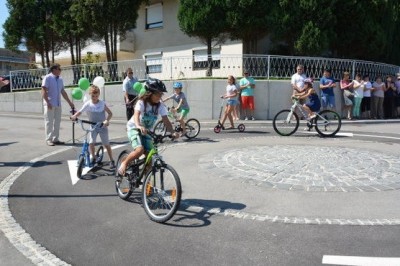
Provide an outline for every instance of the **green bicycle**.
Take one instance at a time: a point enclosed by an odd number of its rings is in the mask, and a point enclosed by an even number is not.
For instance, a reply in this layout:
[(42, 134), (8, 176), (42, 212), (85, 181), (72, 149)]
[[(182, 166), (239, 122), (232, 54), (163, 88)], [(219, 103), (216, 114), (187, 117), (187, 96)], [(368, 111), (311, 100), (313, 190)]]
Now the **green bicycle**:
[(136, 159), (127, 166), (125, 174), (123, 176), (118, 173), (121, 162), (131, 153), (127, 150), (122, 151), (118, 157), (116, 170), (115, 174), (116, 178), (115, 185), (118, 196), (122, 199), (127, 200), (131, 195), (135, 189), (141, 187), (141, 196), (144, 209), (146, 213), (152, 221), (163, 223), (171, 219), (178, 209), (180, 205), (182, 190), (179, 176), (172, 166), (168, 165), (158, 153), (158, 145), (163, 142), (165, 138), (171, 138), (171, 135), (158, 135), (148, 130), (148, 134), (153, 140), (153, 147), (148, 153), (146, 157), (142, 159)]

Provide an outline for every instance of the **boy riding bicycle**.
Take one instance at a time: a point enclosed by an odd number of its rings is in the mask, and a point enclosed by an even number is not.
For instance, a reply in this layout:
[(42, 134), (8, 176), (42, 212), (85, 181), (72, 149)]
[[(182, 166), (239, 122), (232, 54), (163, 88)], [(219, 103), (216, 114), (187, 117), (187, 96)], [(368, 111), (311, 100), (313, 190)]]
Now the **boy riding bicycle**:
[(179, 136), (174, 130), (167, 116), (168, 112), (166, 106), (161, 103), (161, 98), (164, 92), (167, 92), (166, 88), (163, 82), (157, 79), (148, 79), (145, 84), (146, 92), (140, 96), (135, 106), (135, 111), (133, 116), (127, 123), (127, 132), (129, 140), (132, 146), (133, 150), (121, 163), (118, 172), (120, 175), (124, 175), (127, 167), (133, 160), (138, 159), (141, 155), (150, 151), (153, 145), (151, 137), (147, 135), (147, 131), (152, 129), (159, 115), (161, 116), (163, 122), (166, 126), (168, 131), (172, 134), (174, 138), (178, 138)]
[(182, 87), (183, 87), (181, 82), (175, 82), (173, 85), (174, 93), (168, 97), (162, 100), (164, 102), (172, 99), (179, 104), (175, 107), (172, 107), (171, 109), (175, 117), (176, 112), (177, 113), (181, 114), (180, 115), (178, 119), (179, 122), (182, 130), (181, 135), (182, 136), (186, 134), (186, 128), (184, 119), (186, 118), (190, 110), (185, 94), (182, 91)]

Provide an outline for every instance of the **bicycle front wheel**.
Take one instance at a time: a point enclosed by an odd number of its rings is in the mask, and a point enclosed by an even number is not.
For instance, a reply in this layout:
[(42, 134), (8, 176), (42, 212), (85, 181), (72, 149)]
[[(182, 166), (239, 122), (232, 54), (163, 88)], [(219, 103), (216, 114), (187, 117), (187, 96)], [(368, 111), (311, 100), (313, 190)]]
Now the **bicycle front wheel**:
[(289, 136), (296, 132), (299, 126), (299, 120), (298, 115), (290, 110), (282, 110), (276, 114), (273, 120), (273, 127), (276, 133), (277, 133), (282, 136)]
[(77, 176), (80, 180), (82, 177), (82, 173), (83, 169), (85, 166), (85, 160), (84, 156), (80, 155), (77, 164), (78, 168), (77, 166)]
[(167, 130), (165, 125), (164, 124), (162, 120), (158, 121), (154, 127), (153, 131), (156, 135), (160, 135), (164, 136), (166, 134), (166, 130)]
[(186, 127), (186, 132), (185, 136), (189, 139), (191, 139), (197, 137), (200, 131), (200, 124), (198, 120), (193, 118), (189, 119), (188, 119), (185, 125)]
[(335, 135), (340, 130), (341, 126), (341, 118), (338, 113), (335, 112), (330, 110), (325, 110), (321, 112), (315, 117), (315, 128), (316, 130), (321, 136), (326, 137), (331, 137)]
[(164, 165), (149, 172), (145, 178), (142, 190), (142, 200), (145, 211), (151, 220), (159, 223), (163, 223), (171, 219), (178, 209), (180, 204), (182, 191), (179, 177), (176, 171), (170, 165)]

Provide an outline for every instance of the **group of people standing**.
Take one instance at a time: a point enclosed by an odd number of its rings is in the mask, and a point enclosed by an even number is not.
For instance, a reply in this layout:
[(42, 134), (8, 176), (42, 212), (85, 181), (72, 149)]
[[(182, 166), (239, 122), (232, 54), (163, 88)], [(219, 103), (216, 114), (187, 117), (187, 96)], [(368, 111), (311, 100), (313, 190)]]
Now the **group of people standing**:
[(389, 119), (398, 118), (400, 115), (400, 73), (397, 74), (397, 80), (395, 83), (392, 76), (387, 76), (384, 82), (381, 76), (377, 76), (374, 82), (371, 82), (369, 75), (356, 74), (355, 79), (351, 81), (349, 72), (344, 72), (341, 80), (340, 81), (340, 87), (343, 92), (344, 104), (347, 119)]
[[(379, 75), (374, 82), (371, 82), (369, 75), (356, 74), (354, 79), (350, 79), (350, 72), (344, 71), (339, 82), (339, 86), (340, 90), (343, 95), (343, 107), (344, 117), (350, 120), (355, 119), (387, 119), (400, 117), (400, 73), (397, 74), (397, 79), (395, 82), (392, 76), (387, 76), (385, 82)], [(319, 83), (321, 105), (323, 109), (329, 109), (335, 111), (336, 107), (334, 89), (337, 85), (335, 78), (331, 74), (331, 69), (326, 68), (324, 71)], [(307, 77), (304, 73), (304, 65), (297, 65), (296, 72), (293, 76), (292, 74), (291, 83), (293, 90), (293, 95), (297, 94), (303, 91)]]

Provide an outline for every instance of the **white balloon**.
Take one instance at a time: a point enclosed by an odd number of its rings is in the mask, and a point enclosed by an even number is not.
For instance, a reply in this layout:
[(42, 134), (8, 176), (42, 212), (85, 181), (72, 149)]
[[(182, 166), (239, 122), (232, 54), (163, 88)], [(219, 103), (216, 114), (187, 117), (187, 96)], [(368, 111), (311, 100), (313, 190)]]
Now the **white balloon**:
[(105, 83), (105, 81), (103, 77), (99, 76), (97, 76), (93, 81), (93, 85), (95, 85), (100, 88), (104, 87)]
[(85, 94), (82, 99), (83, 104), (84, 103), (91, 99), (90, 95), (89, 94), (88, 89), (85, 93)]

